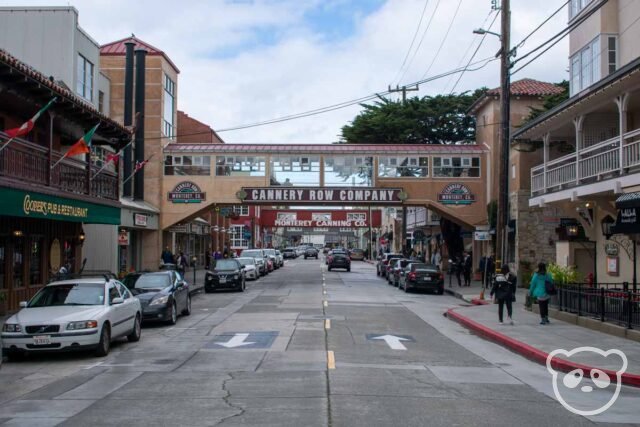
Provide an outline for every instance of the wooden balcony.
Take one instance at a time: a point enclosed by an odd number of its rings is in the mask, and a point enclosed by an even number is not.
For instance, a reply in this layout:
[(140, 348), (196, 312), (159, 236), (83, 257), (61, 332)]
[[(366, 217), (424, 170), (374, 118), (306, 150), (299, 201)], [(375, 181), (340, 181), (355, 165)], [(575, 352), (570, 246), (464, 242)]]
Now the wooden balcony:
[[(50, 170), (50, 164), (55, 164), (63, 155), (59, 152), (53, 152), (50, 160), (48, 149), (17, 137), (0, 154), (0, 176), (29, 183), (55, 188), (67, 193), (73, 193), (115, 201), (119, 200), (119, 184), (117, 174), (104, 170), (93, 179), (89, 179), (99, 171), (98, 166), (92, 165), (90, 175), (85, 162), (70, 158), (62, 161), (54, 168)], [(6, 137), (0, 134), (0, 145), (6, 143)]]

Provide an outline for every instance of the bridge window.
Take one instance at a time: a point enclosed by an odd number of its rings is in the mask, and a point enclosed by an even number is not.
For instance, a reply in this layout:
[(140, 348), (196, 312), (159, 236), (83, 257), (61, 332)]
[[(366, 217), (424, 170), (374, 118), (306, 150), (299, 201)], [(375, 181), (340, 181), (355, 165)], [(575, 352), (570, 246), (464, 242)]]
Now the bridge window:
[(350, 221), (354, 222), (355, 221), (366, 221), (366, 213), (347, 213), (347, 220)]
[(410, 177), (428, 177), (428, 157), (411, 157), (401, 156), (399, 157), (379, 157), (378, 176), (385, 178)]
[(271, 158), (271, 171), (270, 184), (274, 186), (282, 185), (283, 186), (317, 186), (320, 180), (320, 164), (319, 157), (301, 156), (275, 156)]
[(216, 156), (216, 176), (249, 176), (254, 177), (265, 176), (266, 164), (265, 157), (247, 156)]
[(433, 177), (480, 177), (480, 157), (433, 157)]
[(244, 238), (245, 234), (244, 233), (245, 229), (245, 225), (232, 225), (230, 229), (230, 241), (232, 249), (241, 249), (248, 248), (249, 244), (248, 240)]
[(165, 158), (164, 174), (168, 176), (177, 175), (181, 175), (186, 176), (190, 175), (201, 176), (208, 176), (211, 174), (210, 165), (210, 156), (206, 156), (200, 155), (196, 156), (188, 155), (180, 155), (176, 156), (168, 155)]
[(248, 216), (249, 214), (249, 206), (247, 205), (234, 205), (233, 208), (234, 212), (241, 216)]
[(324, 158), (324, 163), (325, 185), (330, 186), (372, 186), (372, 179), (373, 157), (336, 156)]

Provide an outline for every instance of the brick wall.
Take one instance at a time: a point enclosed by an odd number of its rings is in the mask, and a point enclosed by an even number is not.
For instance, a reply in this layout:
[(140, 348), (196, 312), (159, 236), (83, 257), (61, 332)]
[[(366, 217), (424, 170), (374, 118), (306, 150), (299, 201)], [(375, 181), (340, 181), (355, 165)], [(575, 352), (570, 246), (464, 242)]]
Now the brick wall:
[(209, 144), (224, 143), (210, 126), (191, 117), (183, 111), (178, 111), (178, 122), (177, 126), (179, 130), (177, 141), (178, 143), (191, 144)]

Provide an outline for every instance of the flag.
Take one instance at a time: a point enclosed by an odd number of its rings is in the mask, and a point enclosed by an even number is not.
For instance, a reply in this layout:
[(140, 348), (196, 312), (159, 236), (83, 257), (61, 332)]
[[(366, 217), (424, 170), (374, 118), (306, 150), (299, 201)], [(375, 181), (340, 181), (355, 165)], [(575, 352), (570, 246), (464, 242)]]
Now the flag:
[(94, 134), (100, 123), (99, 123), (90, 130), (81, 138), (67, 151), (63, 157), (68, 157), (77, 155), (81, 154), (85, 154), (90, 152), (91, 141)]
[(41, 115), (44, 112), (58, 99), (54, 97), (29, 120), (21, 125), (19, 128), (14, 128), (6, 130), (5, 132), (10, 139), (23, 136), (27, 134), (32, 130), (34, 126), (36, 121)]
[(106, 163), (112, 162), (117, 166), (120, 156), (120, 152), (112, 154), (108, 154), (106, 157)]
[(136, 161), (136, 163), (134, 173), (135, 173), (142, 169), (149, 161), (149, 159), (148, 159), (141, 162), (140, 161)]

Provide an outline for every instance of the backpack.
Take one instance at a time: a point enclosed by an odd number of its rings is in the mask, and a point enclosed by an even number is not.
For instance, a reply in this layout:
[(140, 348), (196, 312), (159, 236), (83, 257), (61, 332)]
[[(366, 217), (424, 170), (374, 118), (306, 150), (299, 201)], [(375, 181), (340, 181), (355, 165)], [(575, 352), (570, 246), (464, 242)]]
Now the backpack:
[(545, 276), (545, 290), (548, 295), (556, 295), (557, 293), (557, 289), (555, 285), (551, 279), (547, 276), (546, 278)]

